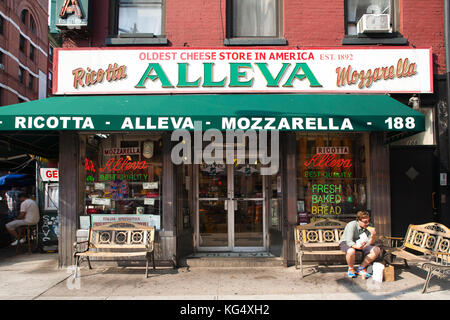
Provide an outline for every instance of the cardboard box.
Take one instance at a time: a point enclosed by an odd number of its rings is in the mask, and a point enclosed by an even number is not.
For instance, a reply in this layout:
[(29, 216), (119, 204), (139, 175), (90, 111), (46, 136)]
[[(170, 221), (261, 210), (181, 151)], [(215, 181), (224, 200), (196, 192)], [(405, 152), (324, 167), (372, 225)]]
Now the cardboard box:
[(394, 266), (385, 266), (384, 270), (383, 271), (383, 280), (387, 282), (391, 282), (395, 280), (395, 271)]

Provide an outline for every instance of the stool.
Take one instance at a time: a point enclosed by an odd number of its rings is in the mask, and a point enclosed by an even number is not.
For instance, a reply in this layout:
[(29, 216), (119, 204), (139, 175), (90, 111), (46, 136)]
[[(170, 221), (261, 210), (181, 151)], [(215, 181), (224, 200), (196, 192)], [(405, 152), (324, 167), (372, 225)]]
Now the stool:
[(21, 226), (17, 228), (18, 238), (19, 240), (16, 247), (16, 253), (18, 253), (19, 249), (23, 244), (19, 241), (23, 238), (27, 239), (25, 245), (28, 244), (28, 253), (31, 254), (31, 245), (33, 241), (36, 248), (37, 246), (37, 239), (38, 241), (37, 232), (37, 224), (35, 225), (29, 225)]

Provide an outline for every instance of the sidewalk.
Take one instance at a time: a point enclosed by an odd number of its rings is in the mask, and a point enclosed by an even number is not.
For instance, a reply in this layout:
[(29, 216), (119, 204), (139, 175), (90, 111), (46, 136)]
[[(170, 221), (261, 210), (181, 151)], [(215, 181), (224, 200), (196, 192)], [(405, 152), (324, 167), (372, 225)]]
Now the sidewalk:
[(450, 283), (447, 278), (441, 279), (433, 277), (430, 283), (428, 293), (420, 294), (427, 274), (422, 270), (413, 266), (407, 270), (400, 268), (396, 269), (396, 281), (377, 283), (370, 279), (366, 280), (360, 278), (350, 279), (346, 277), (346, 268), (341, 266), (319, 267), (318, 270), (310, 269), (306, 270), (305, 277), (301, 279), (298, 271), (294, 267), (246, 268), (158, 268), (154, 271), (150, 268), (148, 280), (144, 276), (144, 268), (99, 267), (94, 261), (90, 271), (86, 264), (82, 264), (80, 283), (68, 281), (70, 275), (68, 269), (57, 269), (57, 254), (17, 254), (9, 248), (0, 250), (0, 299), (51, 300), (81, 299), (86, 300), (141, 300), (145, 299), (164, 300), (323, 300), (450, 300)]

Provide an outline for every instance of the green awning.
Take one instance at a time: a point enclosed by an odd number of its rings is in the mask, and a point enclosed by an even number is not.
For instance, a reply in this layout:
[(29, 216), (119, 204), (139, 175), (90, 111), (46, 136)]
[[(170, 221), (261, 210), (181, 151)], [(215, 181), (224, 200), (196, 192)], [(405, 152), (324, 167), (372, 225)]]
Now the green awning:
[(205, 130), (213, 128), (221, 130), (237, 129), (313, 131), (424, 131), (424, 115), (385, 95), (326, 95), (316, 94), (312, 95), (290, 94), (199, 94), (197, 95), (174, 95), (60, 96), (13, 105), (0, 107), (0, 130), (48, 130), (125, 131), (164, 130), (201, 128)]

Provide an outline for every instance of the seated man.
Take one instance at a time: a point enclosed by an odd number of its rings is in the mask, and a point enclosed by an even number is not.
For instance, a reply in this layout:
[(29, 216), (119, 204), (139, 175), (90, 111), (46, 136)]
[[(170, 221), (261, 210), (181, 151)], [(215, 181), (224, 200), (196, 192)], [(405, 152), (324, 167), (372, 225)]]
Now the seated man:
[(39, 221), (39, 209), (35, 201), (31, 199), (24, 193), (19, 193), (19, 201), (21, 202), (20, 207), (20, 212), (16, 219), (6, 224), (5, 226), (9, 233), (14, 237), (15, 241), (12, 242), (11, 245), (17, 245), (19, 240), (23, 243), (26, 240), (18, 239), (18, 234), (16, 230), (18, 227), (26, 225), (36, 225)]
[[(367, 266), (375, 260), (379, 255), (381, 251), (379, 247), (373, 246), (375, 239), (376, 232), (374, 228), (369, 227), (370, 217), (368, 211), (359, 211), (356, 216), (356, 220), (349, 222), (346, 226), (340, 240), (340, 249), (346, 253), (346, 258), (348, 266), (348, 276), (354, 279), (357, 275), (361, 275), (365, 280), (371, 276), (367, 271)], [(357, 271), (355, 271), (354, 266), (356, 251), (362, 251), (365, 257)]]

